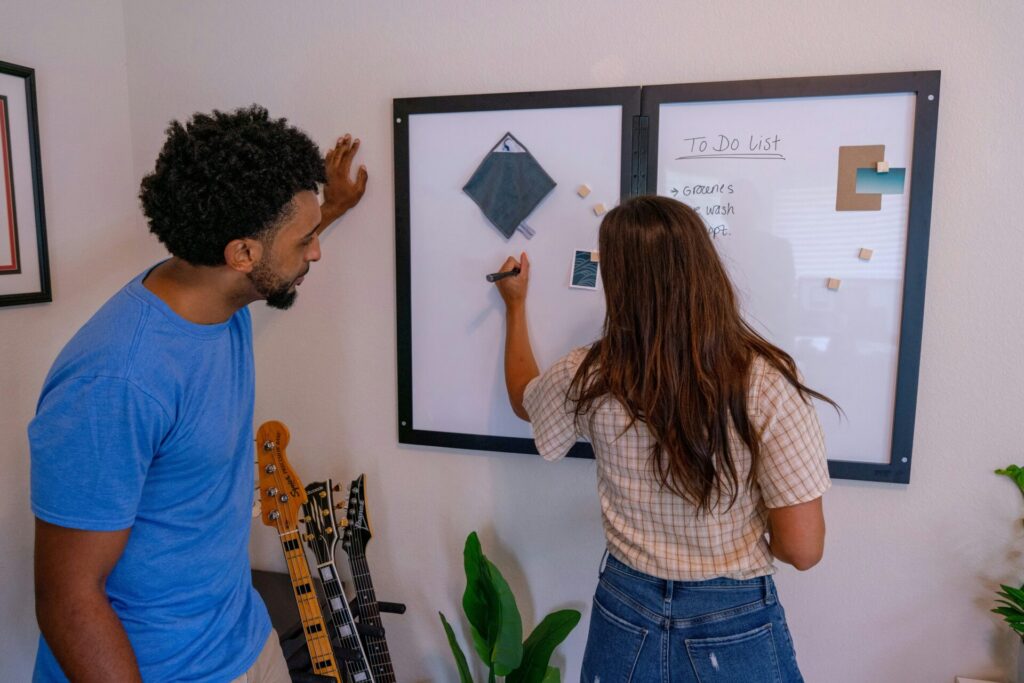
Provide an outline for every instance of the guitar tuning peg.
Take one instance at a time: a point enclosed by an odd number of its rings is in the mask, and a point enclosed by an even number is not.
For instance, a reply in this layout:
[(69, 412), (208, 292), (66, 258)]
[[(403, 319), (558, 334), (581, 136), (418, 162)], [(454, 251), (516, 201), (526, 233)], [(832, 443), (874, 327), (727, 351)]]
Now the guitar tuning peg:
[(315, 536), (313, 533), (309, 533), (305, 535), (304, 539), (307, 541), (311, 541), (315, 540)]
[(333, 534), (333, 528), (331, 527), (327, 527), (325, 531), (326, 534), (329, 535)]

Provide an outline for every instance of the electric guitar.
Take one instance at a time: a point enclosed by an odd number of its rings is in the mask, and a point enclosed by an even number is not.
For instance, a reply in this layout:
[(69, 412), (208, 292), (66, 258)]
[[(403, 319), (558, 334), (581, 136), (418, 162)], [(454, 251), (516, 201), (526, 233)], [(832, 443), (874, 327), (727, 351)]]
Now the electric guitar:
[[(332, 625), (340, 646), (351, 654), (351, 659), (343, 659), (343, 665), (352, 683), (374, 683), (365, 652), (356, 630), (355, 623), (339, 579), (334, 557), (339, 534), (335, 522), (331, 479), (326, 482), (313, 482), (306, 486), (307, 501), (304, 505), (307, 544), (316, 558), (317, 566), (330, 607)], [(341, 487), (332, 487), (335, 491)]]
[(380, 607), (376, 597), (365, 554), (365, 546), (372, 536), (369, 524), (365, 501), (364, 485), (365, 475), (361, 475), (351, 483), (347, 514), (347, 522), (344, 526), (343, 539), (343, 546), (348, 556), (351, 572), (356, 589), (358, 610), (361, 622), (370, 626), (380, 635), (365, 635), (364, 646), (376, 683), (395, 683), (396, 680), (380, 617)]
[(299, 508), (307, 499), (305, 490), (288, 463), (285, 450), (290, 437), (287, 427), (279, 421), (269, 421), (262, 424), (257, 431), (257, 455), (263, 523), (277, 530), (286, 561), (314, 673), (334, 679), (338, 683), (342, 683), (330, 638), (325, 625), (319, 602), (302, 547), (298, 529)]

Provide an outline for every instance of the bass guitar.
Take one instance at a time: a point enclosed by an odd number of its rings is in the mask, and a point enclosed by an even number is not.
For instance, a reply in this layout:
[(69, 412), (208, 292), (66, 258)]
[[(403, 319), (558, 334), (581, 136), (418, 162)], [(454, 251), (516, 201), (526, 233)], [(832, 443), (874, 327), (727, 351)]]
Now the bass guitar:
[(262, 424), (257, 431), (257, 460), (259, 472), (261, 515), (264, 524), (276, 529), (285, 557), (314, 673), (342, 683), (331, 641), (325, 625), (319, 602), (302, 547), (298, 526), (300, 508), (307, 500), (306, 492), (289, 465), (285, 450), (290, 438), (288, 428), (280, 421), (269, 421)]

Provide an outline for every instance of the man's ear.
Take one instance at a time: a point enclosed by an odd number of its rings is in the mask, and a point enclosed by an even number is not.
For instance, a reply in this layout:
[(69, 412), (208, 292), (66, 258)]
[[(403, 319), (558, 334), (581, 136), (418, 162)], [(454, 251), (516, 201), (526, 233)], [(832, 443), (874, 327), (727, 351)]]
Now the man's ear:
[(249, 273), (262, 258), (264, 246), (260, 240), (248, 238), (231, 240), (225, 247), (224, 254), (226, 265), (237, 272)]

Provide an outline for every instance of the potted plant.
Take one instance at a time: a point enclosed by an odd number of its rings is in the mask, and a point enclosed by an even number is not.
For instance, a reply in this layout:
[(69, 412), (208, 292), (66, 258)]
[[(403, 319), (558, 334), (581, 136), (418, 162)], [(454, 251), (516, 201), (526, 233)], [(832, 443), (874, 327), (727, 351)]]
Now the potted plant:
[[(992, 611), (1002, 616), (1005, 621), (1014, 631), (1021, 640), (1021, 646), (1018, 650), (1017, 675), (1016, 679), (1019, 683), (1024, 682), (1024, 586), (1016, 588), (1008, 585), (1001, 585), (997, 595), (997, 606)], [(996, 474), (1006, 476), (1014, 481), (1024, 495), (1024, 469), (1016, 465), (1010, 465), (1003, 469), (994, 470)]]
[[(467, 538), (464, 550), (464, 563), (467, 582), (462, 601), (464, 612), (469, 623), (474, 648), (488, 669), (488, 682), (494, 683), (497, 677), (503, 677), (506, 683), (560, 683), (560, 671), (548, 665), (555, 648), (564, 640), (581, 619), (581, 612), (572, 609), (559, 610), (547, 615), (526, 639), (522, 640), (522, 621), (513, 593), (498, 568), (483, 554), (477, 534), (473, 532)], [(443, 613), (439, 612), (459, 673), (461, 683), (474, 683), (465, 655)]]

